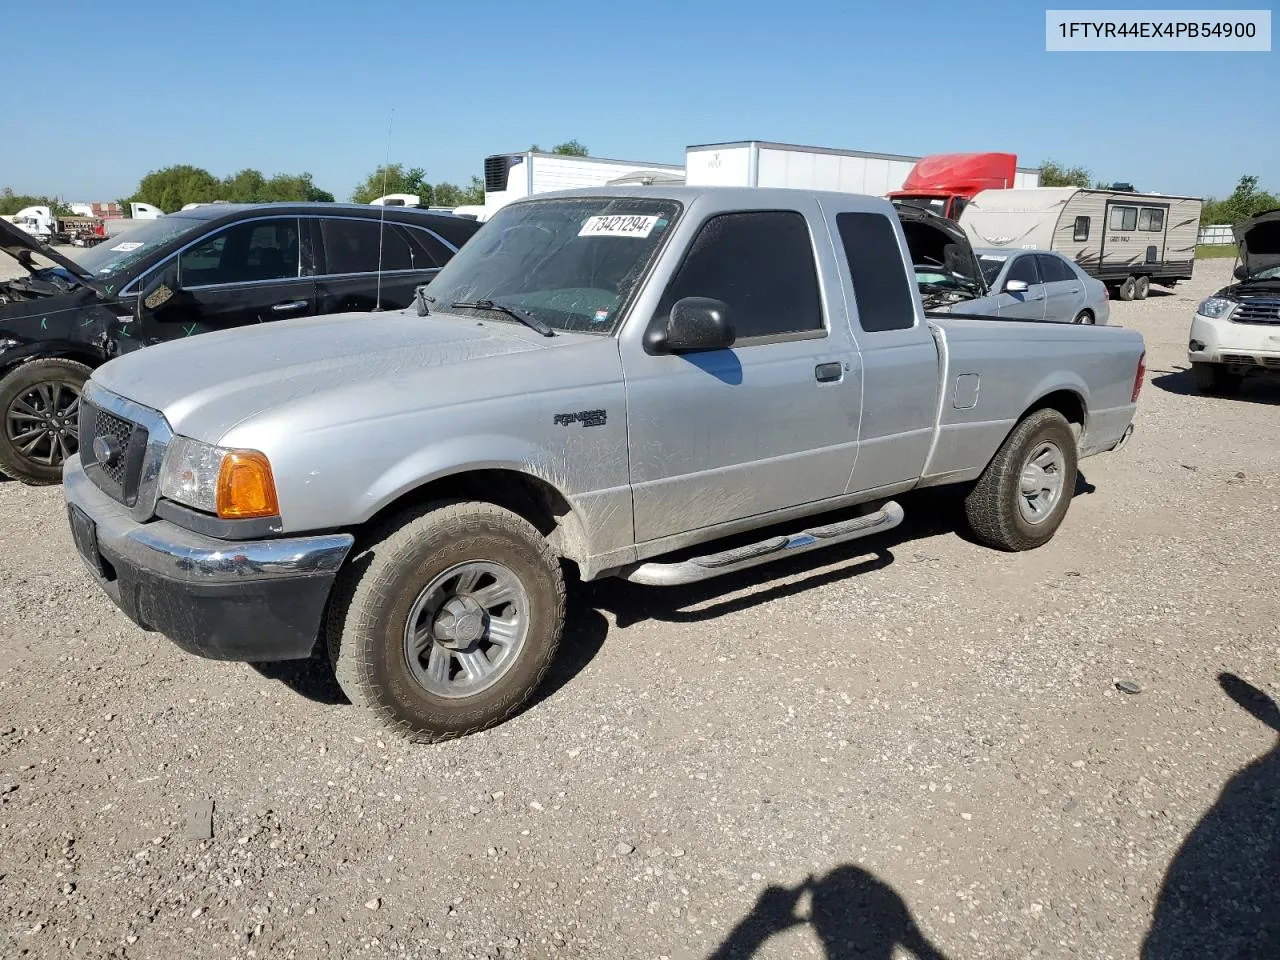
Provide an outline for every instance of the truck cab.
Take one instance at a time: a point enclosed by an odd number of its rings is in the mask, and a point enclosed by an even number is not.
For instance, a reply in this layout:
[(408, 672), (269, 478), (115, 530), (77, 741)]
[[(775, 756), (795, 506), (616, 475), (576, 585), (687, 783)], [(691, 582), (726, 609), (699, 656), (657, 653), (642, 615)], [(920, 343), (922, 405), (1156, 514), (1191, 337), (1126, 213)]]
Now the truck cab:
[(1019, 174), (1016, 155), (1004, 153), (954, 153), (927, 156), (918, 161), (908, 175), (900, 189), (887, 194), (888, 198), (897, 203), (914, 206), (953, 220), (958, 220), (969, 200), (983, 189), (1005, 189), (1018, 185)]

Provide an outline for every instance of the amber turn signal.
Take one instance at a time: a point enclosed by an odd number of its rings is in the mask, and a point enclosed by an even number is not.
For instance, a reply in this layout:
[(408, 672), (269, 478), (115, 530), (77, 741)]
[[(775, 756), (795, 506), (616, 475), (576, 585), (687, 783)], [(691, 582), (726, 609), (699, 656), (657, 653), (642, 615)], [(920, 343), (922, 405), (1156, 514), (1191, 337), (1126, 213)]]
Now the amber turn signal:
[(228, 452), (222, 460), (216, 490), (216, 513), (222, 519), (243, 519), (275, 516), (279, 514), (277, 495), (271, 466), (266, 456), (260, 452), (247, 450)]

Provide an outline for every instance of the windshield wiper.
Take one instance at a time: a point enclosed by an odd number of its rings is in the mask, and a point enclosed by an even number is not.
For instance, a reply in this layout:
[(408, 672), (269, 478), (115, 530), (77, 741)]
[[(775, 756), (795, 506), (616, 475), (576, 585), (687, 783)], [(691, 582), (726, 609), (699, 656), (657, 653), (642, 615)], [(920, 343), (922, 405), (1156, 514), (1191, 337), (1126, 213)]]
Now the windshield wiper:
[(473, 301), (458, 301), (450, 304), (450, 309), (469, 309), (490, 310), (503, 313), (525, 324), (545, 337), (551, 337), (555, 335), (555, 331), (542, 320), (519, 308), (503, 304), (497, 303), (490, 299), (478, 299)]

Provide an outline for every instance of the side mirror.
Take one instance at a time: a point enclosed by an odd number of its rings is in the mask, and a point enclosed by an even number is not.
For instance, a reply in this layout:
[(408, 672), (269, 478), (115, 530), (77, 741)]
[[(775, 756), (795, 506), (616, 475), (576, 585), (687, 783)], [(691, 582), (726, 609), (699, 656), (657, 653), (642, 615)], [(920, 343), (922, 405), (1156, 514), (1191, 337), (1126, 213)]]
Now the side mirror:
[(1249, 275), (1247, 268), (1244, 264), (1238, 264), (1233, 271), (1233, 276), (1238, 280), (1243, 281), (1247, 280)]
[(135, 320), (141, 321), (146, 315), (155, 311), (173, 298), (176, 292), (167, 282), (167, 278), (163, 272), (158, 272), (146, 280), (139, 288), (134, 305)]
[(728, 318), (729, 307), (721, 301), (709, 298), (687, 297), (674, 304), (665, 323), (659, 321), (654, 323), (647, 332), (645, 346), (647, 351), (654, 354), (705, 351), (725, 349), (733, 345), (735, 338), (733, 327)]
[(1025, 293), (1029, 290), (1029, 286), (1027, 282), (1019, 280), (1010, 280), (1005, 283), (1004, 292), (1011, 293)]

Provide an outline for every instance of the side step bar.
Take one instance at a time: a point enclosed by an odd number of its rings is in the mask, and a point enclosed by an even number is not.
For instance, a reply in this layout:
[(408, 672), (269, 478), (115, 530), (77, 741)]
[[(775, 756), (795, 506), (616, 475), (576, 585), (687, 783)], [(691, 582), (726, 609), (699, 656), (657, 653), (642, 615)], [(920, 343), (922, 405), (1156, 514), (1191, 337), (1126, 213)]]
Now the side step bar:
[(815, 527), (788, 536), (780, 535), (749, 545), (673, 563), (646, 562), (619, 573), (630, 582), (655, 586), (676, 586), (721, 576), (791, 555), (822, 548), (883, 532), (898, 526), (905, 514), (898, 503), (890, 500), (875, 512), (825, 526)]

